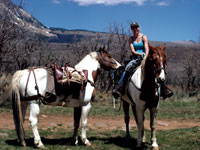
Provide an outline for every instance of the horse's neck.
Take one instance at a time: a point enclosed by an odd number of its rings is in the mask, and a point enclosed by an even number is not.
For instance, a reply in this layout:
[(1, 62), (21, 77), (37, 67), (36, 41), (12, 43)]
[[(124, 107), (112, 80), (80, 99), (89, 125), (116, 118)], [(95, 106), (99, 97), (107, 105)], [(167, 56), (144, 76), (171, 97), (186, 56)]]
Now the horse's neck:
[(150, 82), (150, 81), (154, 82), (155, 78), (153, 74), (154, 74), (153, 71), (150, 66), (150, 61), (149, 57), (148, 57), (145, 62), (144, 69), (143, 67), (144, 73), (143, 71), (144, 76), (144, 80)]
[(89, 71), (88, 72), (88, 79), (92, 80), (93, 81), (92, 73), (98, 70), (99, 67), (100, 69), (100, 65), (97, 59), (97, 54), (95, 52), (91, 52), (91, 53), (87, 55), (76, 65), (75, 64), (75, 69), (80, 71), (85, 70)]
[(132, 76), (131, 78), (131, 82), (135, 85), (137, 89), (141, 89), (142, 84), (144, 79), (143, 80), (142, 66), (139, 66), (135, 72)]

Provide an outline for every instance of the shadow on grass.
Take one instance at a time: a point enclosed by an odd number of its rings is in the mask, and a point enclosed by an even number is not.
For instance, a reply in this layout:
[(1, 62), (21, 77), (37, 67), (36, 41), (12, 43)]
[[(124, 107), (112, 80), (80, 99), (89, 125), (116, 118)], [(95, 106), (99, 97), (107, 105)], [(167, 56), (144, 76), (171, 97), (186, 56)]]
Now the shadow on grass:
[[(106, 138), (108, 137), (102, 138), (100, 137), (96, 138), (98, 137), (92, 137), (88, 139), (93, 143), (94, 142), (95, 144), (95, 141), (103, 141), (103, 143), (109, 145), (113, 145), (113, 144), (119, 147), (129, 149), (138, 149), (136, 148), (137, 140), (133, 138), (129, 139), (125, 138), (126, 137), (116, 136), (118, 137), (114, 137)], [(141, 150), (145, 150), (150, 148), (150, 143), (144, 143), (143, 149)]]
[[(73, 142), (72, 138), (63, 138), (57, 139), (53, 138), (55, 139), (50, 139), (44, 138), (42, 137), (41, 139), (44, 145), (73, 145), (72, 140)], [(17, 139), (13, 139), (15, 140), (8, 140), (4, 141), (9, 145), (16, 146), (21, 146)], [(29, 139), (25, 139), (26, 145), (27, 146), (34, 147), (34, 139), (32, 138), (27, 138)]]
[[(98, 137), (92, 137), (88, 138), (92, 144), (93, 145), (100, 145), (104, 144), (109, 145), (114, 145), (123, 148), (132, 149), (136, 149), (136, 139), (130, 138), (132, 139), (127, 139), (124, 137), (117, 136), (117, 137)], [(42, 140), (43, 144), (48, 147), (48, 145), (60, 145), (73, 146), (73, 140), (74, 139), (70, 138), (48, 139), (43, 137)], [(5, 142), (9, 145), (20, 147), (22, 147), (16, 139), (14, 140), (6, 140)], [(32, 138), (30, 138), (25, 140), (27, 146), (30, 147), (34, 147), (34, 142), (33, 144), (34, 139)], [(145, 150), (150, 149), (150, 144), (146, 142), (142, 150)], [(83, 146), (84, 145), (81, 141), (80, 137), (79, 139), (79, 146)]]

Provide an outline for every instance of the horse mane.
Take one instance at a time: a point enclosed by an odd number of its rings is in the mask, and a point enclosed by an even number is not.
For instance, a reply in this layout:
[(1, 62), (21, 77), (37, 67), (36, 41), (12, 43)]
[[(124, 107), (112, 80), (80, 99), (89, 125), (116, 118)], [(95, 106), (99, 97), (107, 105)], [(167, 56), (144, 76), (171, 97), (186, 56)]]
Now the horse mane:
[(93, 60), (97, 60), (98, 56), (97, 52), (91, 52), (85, 56), (76, 66), (75, 64), (75, 68), (78, 70), (82, 70), (85, 66), (88, 66), (89, 61), (92, 62)]
[(145, 72), (145, 68), (147, 60), (149, 53), (147, 56), (146, 54), (142, 61), (140, 67), (141, 65), (141, 74), (144, 80)]

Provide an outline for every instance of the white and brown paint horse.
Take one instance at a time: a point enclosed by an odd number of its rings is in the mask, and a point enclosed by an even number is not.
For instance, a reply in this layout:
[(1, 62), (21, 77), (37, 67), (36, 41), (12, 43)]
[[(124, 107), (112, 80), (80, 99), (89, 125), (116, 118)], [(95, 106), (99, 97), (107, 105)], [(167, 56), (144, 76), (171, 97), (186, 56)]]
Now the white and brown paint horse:
[[(130, 118), (129, 113), (129, 106), (131, 105), (132, 106), (132, 110), (135, 117), (136, 122), (138, 129), (138, 134), (137, 143), (136, 147), (142, 147), (142, 143), (145, 142), (144, 127), (144, 118), (145, 120), (144, 114), (147, 108), (148, 109), (150, 110), (150, 120), (151, 136), (152, 148), (154, 149), (158, 149), (158, 145), (156, 140), (155, 127), (155, 118), (158, 110), (160, 93), (160, 84), (165, 81), (165, 70), (166, 59), (165, 48), (165, 44), (161, 47), (155, 47), (155, 48), (149, 45), (150, 49), (149, 55), (144, 57), (144, 58), (141, 64), (135, 72), (130, 78), (127, 82), (126, 86), (125, 87), (125, 92), (122, 96), (121, 98), (123, 102), (124, 118), (126, 126), (126, 135), (129, 139), (130, 138), (129, 129), (129, 122)], [(114, 83), (118, 83), (119, 80), (123, 71), (124, 71), (124, 69), (121, 65), (115, 72), (114, 77)]]
[[(24, 146), (26, 145), (25, 140), (23, 125), (24, 119), (26, 112), (27, 106), (30, 105), (30, 115), (29, 119), (31, 127), (33, 132), (34, 138), (34, 144), (39, 148), (44, 148), (44, 146), (39, 135), (37, 123), (38, 123), (38, 117), (40, 110), (40, 101), (37, 95), (44, 96), (47, 91), (48, 77), (48, 73), (47, 69), (43, 68), (37, 68), (32, 71), (29, 76), (30, 69), (21, 70), (17, 71), (13, 76), (12, 83), (12, 92), (13, 112), (13, 116), (15, 124), (16, 130), (20, 143)], [(88, 70), (88, 81), (85, 88), (82, 98), (77, 99), (73, 99), (71, 95), (67, 97), (67, 103), (64, 105), (67, 107), (74, 107), (74, 134), (73, 136), (75, 144), (78, 144), (78, 135), (77, 135), (80, 122), (81, 117), (81, 123), (82, 127), (81, 138), (85, 145), (90, 145), (90, 143), (86, 136), (86, 132), (87, 120), (88, 114), (91, 108), (91, 100), (93, 93), (94, 89), (94, 85), (91, 83), (95, 83), (97, 76), (99, 72), (99, 68), (110, 69), (116, 69), (121, 65), (117, 61), (110, 56), (104, 49), (105, 48), (101, 48), (96, 52), (92, 52), (85, 56), (75, 67), (75, 69), (80, 71), (84, 70)], [(64, 92), (63, 95), (57, 96), (57, 102), (63, 99)], [(28, 98), (32, 98), (32, 100), (26, 101), (22, 100)], [(29, 79), (28, 84), (26, 83)], [(37, 83), (37, 88), (35, 87)]]

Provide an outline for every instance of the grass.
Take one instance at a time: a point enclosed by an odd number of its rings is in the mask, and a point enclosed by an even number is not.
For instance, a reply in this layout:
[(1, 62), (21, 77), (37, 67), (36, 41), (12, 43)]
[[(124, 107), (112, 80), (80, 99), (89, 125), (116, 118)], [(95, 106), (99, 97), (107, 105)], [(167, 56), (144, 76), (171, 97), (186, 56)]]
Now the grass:
[[(115, 130), (108, 132), (97, 132), (93, 130), (89, 130), (87, 133), (88, 135), (88, 139), (91, 141), (92, 145), (91, 147), (87, 147), (82, 144), (79, 138), (80, 146), (73, 146), (71, 140), (72, 142), (72, 131), (64, 130), (60, 128), (54, 128), (54, 130), (40, 130), (41, 137), (44, 144), (48, 150), (60, 149), (58, 150), (95, 150), (93, 149), (100, 150), (124, 150), (135, 149), (136, 143), (136, 130), (131, 130), (132, 139), (128, 140), (125, 139), (125, 131), (119, 130)], [(161, 131), (157, 132), (157, 139), (161, 150), (199, 150), (200, 146), (200, 127), (193, 127), (195, 128), (183, 129), (179, 129), (167, 131)], [(5, 136), (0, 136), (0, 145), (1, 149), (9, 149), (7, 150), (14, 149), (18, 149), (20, 150), (25, 148), (19, 146), (16, 140), (16, 133), (12, 130), (0, 130), (0, 134)], [(34, 149), (33, 146), (33, 142), (32, 133), (30, 131), (26, 131), (26, 140), (27, 146), (26, 150), (30, 150)], [(151, 149), (150, 142), (150, 131), (146, 130), (147, 141), (145, 144), (146, 149), (149, 150)]]
[[(159, 110), (157, 116), (158, 119), (173, 119), (177, 118), (182, 119), (200, 119), (200, 102), (194, 101), (165, 101), (161, 100), (160, 103)], [(113, 108), (113, 105), (111, 100), (99, 99), (101, 100), (92, 103), (92, 107), (91, 110), (90, 115), (95, 116), (119, 116), (119, 115), (123, 116), (123, 111), (121, 107), (121, 110), (119, 112), (115, 112)], [(42, 105), (41, 108), (41, 113), (44, 114), (73, 114), (73, 109), (68, 107), (63, 108), (63, 107), (46, 106)], [(148, 110), (147, 113), (146, 117), (148, 118), (149, 114)], [(132, 112), (130, 108), (130, 113), (132, 116)]]
[[(184, 119), (200, 119), (200, 102), (192, 100), (186, 101), (177, 100), (177, 101), (160, 100), (160, 104), (159, 109), (157, 116), (158, 119), (177, 119), (175, 118)], [(110, 98), (108, 97), (107, 99), (103, 98), (102, 99), (98, 98), (98, 101), (92, 102), (92, 106), (91, 110), (90, 115), (95, 116), (123, 116), (123, 112), (122, 107), (119, 113), (114, 111), (112, 102)], [(40, 114), (44, 114), (48, 115), (55, 114), (62, 114), (64, 115), (73, 114), (73, 108), (68, 107), (52, 106), (47, 106), (42, 104)], [(0, 113), (12, 113), (12, 110), (9, 108), (0, 108)], [(149, 113), (147, 110), (146, 116), (147, 118), (149, 117)], [(132, 112), (130, 108), (130, 115), (132, 115)]]
[(200, 119), (200, 102), (194, 101), (162, 101), (161, 100), (160, 107), (158, 114), (158, 118), (175, 119), (175, 118), (186, 119)]
[[(58, 128), (54, 127), (46, 129), (40, 129), (39, 131), (43, 142), (48, 149), (51, 150), (57, 149), (62, 150), (102, 150), (116, 150), (114, 149), (121, 150), (135, 149), (137, 133), (136, 128), (132, 128), (131, 131), (132, 139), (127, 141), (125, 139), (125, 131), (121, 130), (114, 130), (107, 132), (101, 131), (97, 131), (90, 129), (87, 131), (88, 139), (91, 141), (92, 145), (91, 147), (87, 147), (80, 143), (79, 146), (72, 146), (72, 139), (73, 131), (68, 129), (63, 129), (61, 124)], [(194, 128), (177, 129), (165, 131), (157, 131), (157, 140), (161, 150), (200, 150), (200, 127), (192, 127)], [(167, 101), (160, 100), (160, 106), (159, 111), (157, 117), (159, 119), (172, 119), (193, 120), (200, 119), (200, 102), (193, 100), (173, 100)], [(112, 98), (107, 94), (98, 94), (95, 101), (92, 104), (92, 108), (89, 116), (109, 116), (114, 118), (116, 116), (123, 116), (123, 111), (121, 108), (120, 112), (114, 112), (112, 104)], [(18, 150), (25, 149), (18, 145), (16, 134), (14, 130), (6, 130), (0, 129), (0, 149), (11, 150), (20, 149)], [(73, 115), (73, 109), (71, 108), (56, 107), (41, 105), (41, 114), (51, 115), (52, 114), (61, 114), (66, 115), (70, 114)], [(33, 150), (33, 136), (31, 130), (26, 130), (26, 140), (27, 146), (26, 150)], [(150, 144), (150, 131), (146, 129), (147, 142), (145, 145), (147, 150), (151, 149)], [(0, 113), (12, 113), (11, 109), (7, 108), (0, 108)], [(148, 119), (148, 110), (146, 116)], [(132, 114), (130, 109), (130, 113), (132, 117)]]

